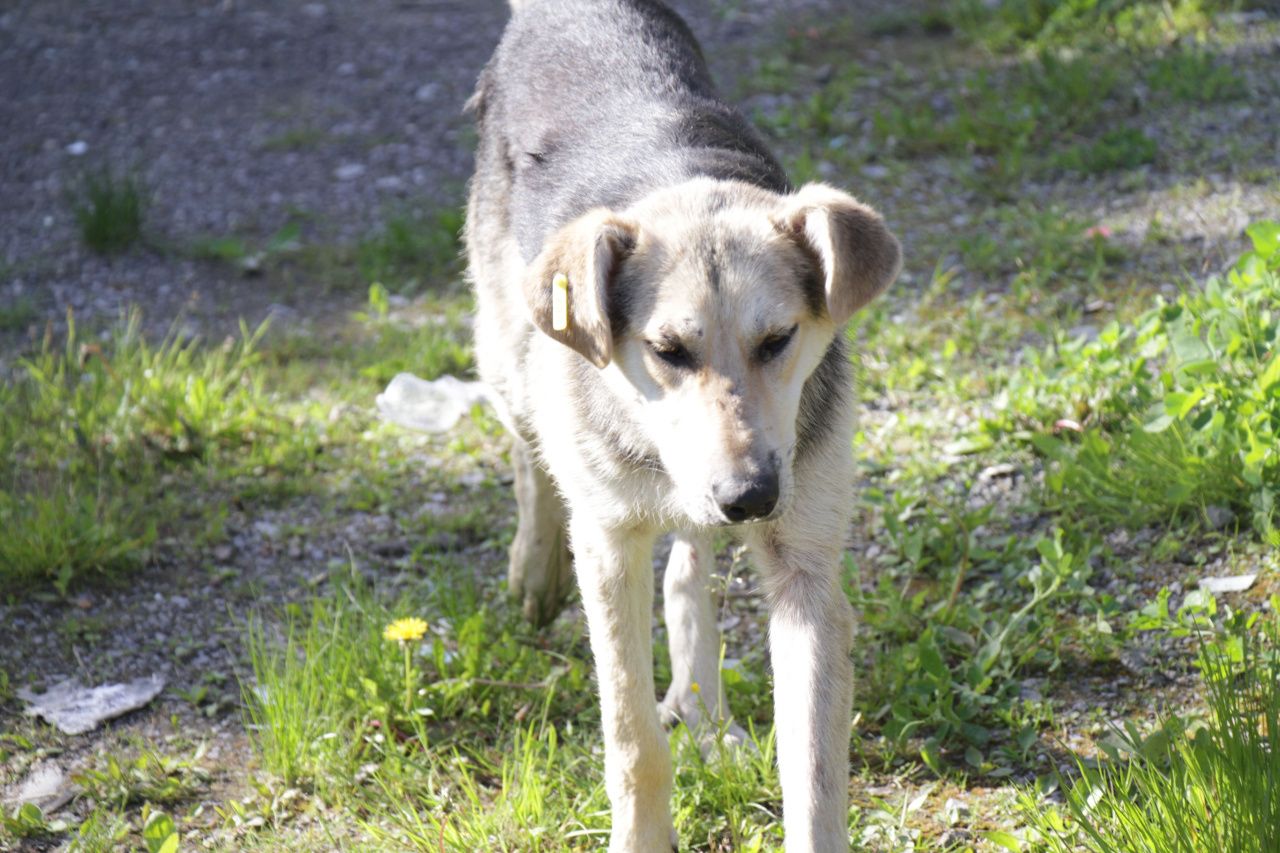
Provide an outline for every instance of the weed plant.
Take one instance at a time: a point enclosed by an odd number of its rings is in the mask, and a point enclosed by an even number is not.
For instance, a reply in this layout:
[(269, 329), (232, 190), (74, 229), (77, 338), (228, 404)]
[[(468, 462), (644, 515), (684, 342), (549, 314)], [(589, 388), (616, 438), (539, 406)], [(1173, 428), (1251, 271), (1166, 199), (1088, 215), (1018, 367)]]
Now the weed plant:
[(359, 243), (355, 251), (356, 266), (365, 285), (380, 284), (395, 293), (420, 293), (428, 284), (446, 281), (460, 270), (460, 242), (463, 220), (462, 208), (447, 207), (428, 213), (413, 211), (397, 214), (388, 218), (379, 231)]
[(72, 209), (84, 243), (92, 250), (105, 255), (121, 252), (133, 246), (141, 238), (145, 202), (144, 191), (139, 179), (130, 175), (118, 175), (108, 168), (86, 174), (82, 179), (80, 187), (73, 193)]
[(276, 464), (307, 445), (305, 430), (289, 443), (269, 440), (289, 428), (271, 409), (257, 373), (255, 346), (263, 333), (243, 329), (240, 339), (212, 349), (172, 334), (156, 346), (145, 341), (139, 314), (134, 312), (103, 340), (80, 335), (70, 314), (65, 341), (56, 347), (48, 335), (39, 351), (18, 363), (14, 381), (0, 385), (4, 414), (0, 428), (0, 521), (10, 533), (0, 539), (0, 578), (9, 586), (52, 581), (63, 594), (73, 582), (90, 575), (114, 577), (143, 560), (163, 514), (157, 501), (165, 471), (199, 468), (218, 462), (254, 468)]
[(1150, 47), (1170, 43), (1178, 38), (1201, 32), (1208, 26), (1211, 13), (1232, 8), (1229, 0), (1072, 0), (1064, 3), (1053, 0), (999, 0), (992, 2), (961, 0), (946, 5), (948, 16), (953, 28), (972, 41), (992, 51), (1005, 51), (1098, 43), (1116, 43), (1129, 47)]
[(1274, 307), (1280, 303), (1280, 224), (1263, 221), (1248, 228), (1254, 247), (1232, 269), (1171, 301), (1161, 298), (1131, 322), (1110, 324), (1093, 341), (1059, 334), (1053, 344), (1012, 375), (996, 405), (1000, 413), (986, 422), (989, 430), (1029, 430), (1029, 438), (1047, 461), (1046, 483), (1049, 499), (1065, 511), (1136, 524), (1203, 511), (1210, 506), (1231, 508), (1262, 534), (1271, 535), (1280, 481), (1280, 320)]
[(1022, 794), (1022, 812), (1040, 837), (1033, 849), (1052, 851), (1163, 851), (1183, 853), (1217, 850), (1250, 853), (1280, 849), (1280, 617), (1280, 598), (1273, 596), (1269, 615), (1230, 613), (1219, 630), (1213, 624), (1216, 607), (1210, 598), (1195, 608), (1185, 608), (1172, 628), (1185, 635), (1189, 622), (1200, 642), (1198, 661), (1209, 708), (1204, 719), (1169, 716), (1157, 730), (1145, 734), (1130, 722), (1102, 744), (1104, 760), (1094, 765), (1077, 762), (1078, 779), (1064, 783), (1064, 804), (1046, 808), (1032, 792)]

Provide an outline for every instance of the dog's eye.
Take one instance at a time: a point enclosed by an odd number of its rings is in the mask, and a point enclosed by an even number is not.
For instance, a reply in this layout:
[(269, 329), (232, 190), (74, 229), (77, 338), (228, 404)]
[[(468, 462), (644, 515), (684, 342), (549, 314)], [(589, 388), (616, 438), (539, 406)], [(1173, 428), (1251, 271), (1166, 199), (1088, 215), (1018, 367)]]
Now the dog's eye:
[(768, 362), (782, 353), (786, 349), (798, 327), (794, 326), (784, 333), (770, 335), (761, 342), (757, 349), (757, 358), (762, 362)]
[(649, 343), (652, 352), (659, 358), (673, 367), (686, 368), (693, 366), (693, 357), (683, 345), (677, 342), (668, 340), (664, 340)]

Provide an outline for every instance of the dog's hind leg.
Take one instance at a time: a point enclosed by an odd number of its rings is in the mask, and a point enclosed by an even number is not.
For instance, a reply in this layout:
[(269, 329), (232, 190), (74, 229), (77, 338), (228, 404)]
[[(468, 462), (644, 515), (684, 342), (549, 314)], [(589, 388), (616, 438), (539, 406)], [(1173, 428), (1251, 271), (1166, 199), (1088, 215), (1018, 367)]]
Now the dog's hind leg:
[(651, 629), (653, 594), (652, 533), (605, 528), (575, 515), (571, 523), (577, 571), (599, 685), (605, 750), (605, 781), (612, 808), (611, 853), (670, 853), (676, 840), (670, 812), (672, 773), (668, 743), (658, 719), (655, 702)]
[(515, 473), (514, 489), (518, 507), (518, 526), (510, 551), (508, 583), (510, 594), (520, 601), (524, 617), (538, 627), (548, 624), (559, 612), (572, 583), (572, 560), (568, 545), (565, 510), (561, 496), (529, 447), (516, 437), (511, 454)]
[(664, 615), (669, 641), (672, 676), (670, 687), (657, 709), (665, 726), (682, 722), (695, 733), (705, 754), (722, 733), (725, 743), (735, 745), (746, 742), (746, 734), (736, 725), (722, 726), (726, 714), (720, 675), (720, 638), (710, 587), (715, 558), (710, 535), (679, 533), (674, 537), (663, 579)]

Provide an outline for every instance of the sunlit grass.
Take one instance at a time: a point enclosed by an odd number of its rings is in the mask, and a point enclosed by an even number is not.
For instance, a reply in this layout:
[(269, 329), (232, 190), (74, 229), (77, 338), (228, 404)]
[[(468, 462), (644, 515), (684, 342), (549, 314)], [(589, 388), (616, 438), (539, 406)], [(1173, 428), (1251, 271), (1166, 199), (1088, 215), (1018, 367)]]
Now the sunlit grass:
[(1048, 806), (1030, 792), (1023, 795), (1022, 810), (1039, 836), (1032, 849), (1054, 851), (1086, 850), (1101, 853), (1157, 850), (1172, 853), (1198, 853), (1213, 850), (1263, 853), (1280, 847), (1280, 622), (1274, 614), (1280, 600), (1272, 597), (1272, 613), (1260, 618), (1233, 614), (1220, 634), (1202, 616), (1199, 662), (1209, 710), (1204, 719), (1167, 717), (1160, 728), (1146, 733), (1130, 723), (1105, 745), (1101, 762), (1077, 765), (1077, 779), (1065, 781), (1065, 803)]

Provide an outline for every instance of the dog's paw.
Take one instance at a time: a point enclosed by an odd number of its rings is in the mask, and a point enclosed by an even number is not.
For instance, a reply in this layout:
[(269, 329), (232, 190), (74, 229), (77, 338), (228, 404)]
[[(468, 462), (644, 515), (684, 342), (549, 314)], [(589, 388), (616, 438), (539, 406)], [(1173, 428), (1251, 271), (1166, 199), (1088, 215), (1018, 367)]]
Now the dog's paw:
[(657, 713), (661, 724), (664, 729), (669, 732), (684, 721), (684, 717), (675, 705), (664, 701), (657, 703)]

